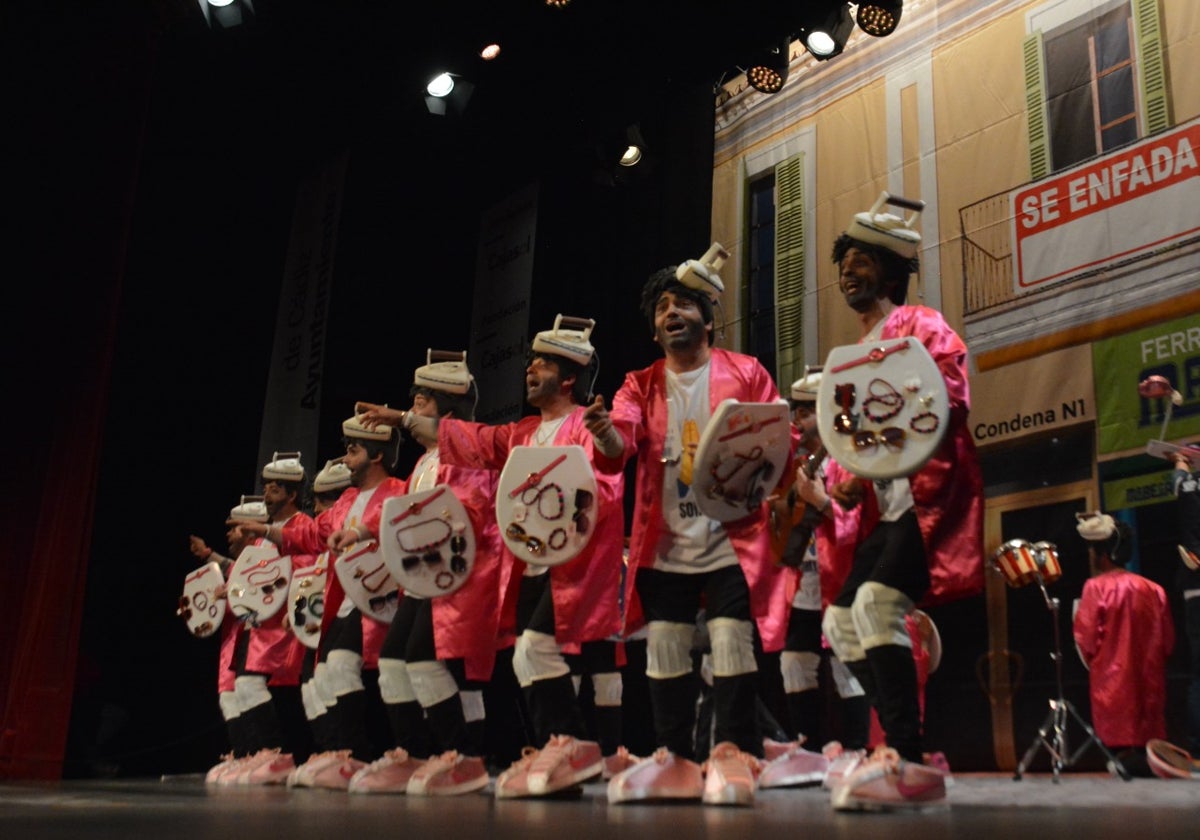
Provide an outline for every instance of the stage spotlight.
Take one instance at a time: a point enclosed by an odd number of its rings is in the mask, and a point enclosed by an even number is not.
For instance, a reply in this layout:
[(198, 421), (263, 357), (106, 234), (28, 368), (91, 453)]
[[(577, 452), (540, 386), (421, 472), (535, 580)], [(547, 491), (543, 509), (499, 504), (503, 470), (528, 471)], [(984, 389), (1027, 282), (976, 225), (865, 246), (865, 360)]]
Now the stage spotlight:
[(902, 8), (902, 0), (865, 0), (858, 4), (856, 19), (859, 28), (869, 35), (876, 37), (883, 37), (891, 34), (895, 29), (901, 16)]
[(787, 80), (789, 69), (789, 52), (791, 37), (783, 39), (782, 45), (777, 44), (762, 51), (757, 55), (746, 71), (747, 82), (755, 89), (768, 94), (779, 93)]
[(461, 75), (443, 71), (431, 79), (426, 85), (424, 98), (427, 110), (432, 114), (442, 116), (450, 114), (461, 115), (465, 111), (475, 86)]
[(854, 26), (854, 21), (850, 14), (849, 3), (840, 3), (820, 19), (802, 27), (801, 38), (807, 50), (820, 62), (837, 56), (842, 52)]
[(631, 167), (640, 163), (644, 157), (645, 149), (645, 142), (638, 124), (632, 124), (625, 129), (625, 147), (618, 159), (618, 164), (623, 167)]
[(209, 27), (227, 29), (235, 27), (254, 19), (255, 11), (252, 0), (197, 0), (201, 10)]

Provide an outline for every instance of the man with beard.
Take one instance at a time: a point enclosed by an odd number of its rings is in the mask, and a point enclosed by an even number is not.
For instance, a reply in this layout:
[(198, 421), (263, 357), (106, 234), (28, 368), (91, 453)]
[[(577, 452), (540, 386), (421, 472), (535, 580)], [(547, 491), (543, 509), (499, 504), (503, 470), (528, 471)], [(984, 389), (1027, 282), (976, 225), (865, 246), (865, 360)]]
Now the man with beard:
[[(283, 621), (288, 611), (283, 610), (264, 623), (254, 627), (244, 624), (240, 627), (234, 662), (236, 672), (235, 693), (242, 717), (259, 735), (261, 742), (258, 752), (241, 765), (235, 779), (225, 773), (221, 784), (282, 784), (295, 767), (291, 753), (283, 753), (285, 734), (280, 720), (297, 721), (301, 719), (299, 693), (300, 672), (305, 649)], [(226, 524), (239, 529), (247, 544), (273, 542), (281, 556), (291, 556), (293, 569), (312, 565), (322, 548), (314, 518), (298, 509), (305, 487), (305, 471), (299, 460), (299, 453), (278, 453), (263, 468), (263, 500), (269, 517), (266, 522), (258, 522), (231, 517)], [(288, 744), (289, 749), (296, 749), (299, 744)], [(286, 585), (279, 597), (286, 597)]]
[[(496, 473), (452, 465), (443, 458), (435, 435), (426, 434), (427, 427), (413, 424), (413, 437), (425, 448), (406, 483), (406, 495), (447, 486), (465, 508), (475, 537), (474, 563), (462, 586), (447, 594), (431, 598), (405, 591), (379, 653), (380, 689), (396, 746), (356, 775), (349, 788), (352, 793), (402, 793), (433, 796), (467, 794), (487, 786), (489, 775), (484, 760), (486, 712), (482, 694), (494, 667), (499, 620), (501, 585), (498, 530), (494, 518)], [(473, 420), (478, 393), (463, 354), (453, 353), (436, 362), (430, 350), (429, 363), (414, 371), (411, 408), (405, 412), (361, 401), (357, 406), (362, 423), (369, 428), (384, 419), (399, 424), (407, 417), (436, 421), (456, 417)]]
[[(621, 473), (629, 459), (638, 455), (635, 510), (630, 542), (627, 597), (636, 594), (648, 625), (647, 672), (657, 746), (655, 755), (614, 776), (607, 791), (610, 803), (669, 798), (700, 799), (709, 804), (752, 804), (758, 760), (764, 753), (757, 717), (758, 683), (754, 636), (756, 624), (765, 651), (781, 650), (786, 626), (787, 601), (774, 590), (784, 581), (770, 556), (767, 503), (737, 522), (722, 523), (703, 514), (695, 502), (692, 483), (695, 450), (716, 406), (726, 399), (758, 403), (780, 400), (773, 378), (755, 358), (712, 346), (713, 308), (724, 288), (716, 272), (727, 255), (716, 243), (703, 260), (663, 268), (650, 276), (642, 291), (642, 311), (664, 356), (646, 369), (628, 373), (609, 411), (600, 397), (586, 409), (586, 423), (595, 437), (597, 469), (608, 473)], [(712, 646), (714, 742), (704, 770), (694, 761), (697, 684), (691, 652), (697, 617), (703, 605)]]
[[(504, 553), (515, 572), (517, 637), (512, 667), (528, 704), (534, 737), (541, 749), (527, 754), (496, 780), (496, 798), (545, 796), (573, 786), (602, 773), (602, 757), (611, 765), (618, 761), (622, 688), (616, 643), (610, 640), (620, 629), (619, 600), (623, 536), (623, 476), (597, 475), (599, 498), (595, 509), (585, 513), (595, 531), (584, 551), (568, 562), (550, 568), (519, 562), (505, 546)], [(592, 321), (572, 318), (569, 322), (587, 326), (587, 331), (556, 329), (538, 333), (533, 342), (526, 372), (526, 400), (539, 412), (512, 424), (490, 426), (445, 416), (435, 420), (410, 414), (402, 421), (418, 435), (435, 434), (443, 463), (485, 470), (501, 471), (514, 446), (581, 446), (591, 455), (592, 437), (582, 422), (594, 352), (589, 340)], [(595, 692), (599, 743), (589, 741), (573, 683), (572, 669), (589, 675)], [(379, 417), (400, 423), (398, 416), (379, 411)]]
[[(831, 495), (836, 502), (838, 547), (832, 558), (835, 567), (823, 570), (821, 585), (835, 594), (821, 625), (832, 649), (863, 685), (883, 727), (889, 749), (879, 751), (833, 789), (833, 808), (840, 810), (919, 808), (945, 805), (945, 774), (924, 763), (918, 681), (906, 616), (920, 603), (940, 603), (977, 594), (983, 590), (982, 481), (977, 455), (967, 424), (969, 405), (967, 347), (939, 312), (925, 306), (905, 305), (910, 274), (917, 272), (920, 235), (901, 218), (874, 210), (858, 214), (832, 248), (840, 290), (857, 318), (862, 342), (915, 336), (929, 352), (944, 379), (950, 404), (948, 427), (938, 449), (928, 462), (909, 476), (871, 482), (852, 475), (834, 461), (826, 472)], [(882, 200), (919, 211), (922, 204), (884, 194)], [(914, 431), (929, 433), (937, 429), (915, 426)]]
[[(361, 612), (345, 594), (335, 574), (328, 572), (317, 669), (317, 692), (328, 708), (330, 738), (337, 744), (334, 749), (314, 754), (288, 778), (288, 785), (346, 790), (353, 775), (376, 755), (368, 730), (368, 690), (363, 675), (370, 674), (377, 686), (378, 656), (388, 626)], [(387, 498), (404, 493), (404, 482), (391, 474), (396, 465), (401, 434), (390, 426), (364, 427), (357, 416), (343, 421), (343, 438), (347, 452), (342, 460), (350, 472), (350, 486), (339, 496), (324, 527), (335, 529), (325, 537), (332, 557), (361, 541), (378, 540), (383, 503)]]

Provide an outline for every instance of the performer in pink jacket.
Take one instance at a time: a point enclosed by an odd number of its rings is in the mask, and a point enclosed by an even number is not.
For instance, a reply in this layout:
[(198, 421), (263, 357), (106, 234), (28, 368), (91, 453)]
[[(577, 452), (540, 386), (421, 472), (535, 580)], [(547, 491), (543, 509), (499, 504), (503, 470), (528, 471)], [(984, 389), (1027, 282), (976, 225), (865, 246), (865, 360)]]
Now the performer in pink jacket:
[[(945, 789), (941, 771), (925, 766), (918, 680), (906, 618), (917, 605), (944, 602), (982, 592), (984, 579), (982, 539), (983, 496), (981, 470), (966, 420), (970, 406), (966, 344), (935, 309), (905, 304), (910, 275), (917, 271), (920, 236), (908, 220), (877, 211), (884, 201), (918, 211), (924, 204), (884, 194), (870, 212), (857, 214), (832, 248), (840, 290), (859, 321), (860, 342), (915, 336), (931, 355), (944, 381), (949, 401), (947, 427), (938, 449), (926, 463), (910, 475), (872, 482), (853, 475), (833, 461), (826, 476), (836, 506), (836, 544), (822, 573), (822, 597), (832, 597), (821, 626), (832, 649), (859, 679), (876, 711), (891, 750), (844, 780), (833, 792), (833, 806), (840, 810), (921, 807), (945, 803)], [(930, 412), (912, 419), (912, 433), (933, 434), (939, 418)]]
[[(347, 790), (351, 777), (378, 752), (371, 742), (367, 728), (368, 698), (364, 672), (377, 670), (380, 648), (388, 626), (361, 612), (347, 596), (334, 573), (326, 573), (326, 592), (315, 679), (317, 692), (327, 708), (329, 735), (336, 748), (314, 754), (288, 778), (289, 786), (310, 786)], [(321, 530), (332, 528), (326, 539), (326, 546), (334, 555), (360, 541), (378, 540), (383, 501), (404, 492), (405, 483), (391, 474), (397, 463), (400, 433), (389, 426), (367, 430), (352, 417), (342, 423), (346, 454), (342, 460), (350, 470), (351, 486), (345, 489), (333, 507)]]
[(1077, 529), (1087, 541), (1091, 577), (1085, 582), (1072, 630), (1079, 651), (1088, 667), (1093, 729), (1102, 742), (1114, 752), (1132, 775), (1151, 776), (1143, 750), (1148, 740), (1165, 738), (1166, 661), (1174, 645), (1174, 628), (1165, 591), (1154, 581), (1124, 569), (1133, 555), (1133, 533), (1129, 525), (1102, 513), (1081, 516)]
[[(462, 586), (449, 594), (428, 598), (405, 591), (379, 654), (380, 689), (396, 746), (352, 778), (349, 790), (356, 793), (407, 793), (411, 795), (456, 795), (485, 788), (490, 778), (483, 760), (485, 712), (482, 690), (493, 672), (500, 612), (501, 570), (498, 528), (494, 520), (496, 475), (493, 471), (453, 465), (443, 455), (436, 437), (413, 428), (413, 437), (425, 448), (405, 484), (405, 494), (431, 490), (440, 485), (448, 486), (466, 510), (475, 536), (474, 565)], [(473, 419), (478, 390), (464, 359), (433, 361), (415, 370), (410, 410), (404, 412), (361, 401), (356, 407), (361, 422), (369, 428), (383, 421), (399, 425), (408, 416), (436, 421), (443, 418)]]
[[(716, 270), (725, 259), (709, 262), (709, 255), (724, 252), (715, 244), (705, 259), (665, 268), (651, 275), (642, 291), (642, 311), (665, 356), (644, 369), (627, 374), (608, 411), (599, 397), (586, 411), (587, 425), (596, 437), (597, 469), (614, 473), (622, 471), (629, 458), (638, 457), (626, 600), (635, 615), (638, 601), (648, 624), (647, 670), (658, 751), (654, 757), (615, 776), (609, 786), (609, 801), (620, 802), (667, 796), (702, 799), (713, 804), (751, 804), (754, 792), (753, 765), (763, 753), (763, 740), (757, 725), (757, 669), (754, 640), (756, 629), (767, 652), (783, 648), (789, 606), (781, 591), (786, 581), (770, 555), (767, 503), (737, 522), (721, 523), (703, 514), (695, 502), (690, 479), (696, 447), (716, 405), (728, 398), (757, 403), (780, 400), (772, 375), (755, 358), (712, 346), (713, 306), (723, 288)], [(698, 613), (703, 608), (713, 652), (714, 744), (704, 779), (695, 763), (694, 727), (697, 686), (691, 651)]]

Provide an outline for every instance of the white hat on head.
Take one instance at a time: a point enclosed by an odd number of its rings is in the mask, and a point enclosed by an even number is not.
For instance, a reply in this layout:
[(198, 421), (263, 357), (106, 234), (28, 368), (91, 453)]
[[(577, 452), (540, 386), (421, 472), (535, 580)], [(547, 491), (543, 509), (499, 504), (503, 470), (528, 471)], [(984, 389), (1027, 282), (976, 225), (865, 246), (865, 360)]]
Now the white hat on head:
[(343, 435), (348, 438), (386, 442), (391, 440), (393, 432), (393, 427), (386, 424), (379, 424), (369, 429), (359, 420), (360, 415), (356, 413), (355, 415), (343, 421), (342, 426)]
[(343, 489), (351, 484), (351, 472), (348, 466), (339, 459), (330, 459), (315, 477), (313, 483), (313, 493), (324, 493), (329, 491)]
[(686, 287), (703, 292), (715, 303), (724, 291), (723, 283), (717, 272), (729, 257), (729, 253), (719, 242), (714, 242), (699, 260), (686, 260), (676, 268), (675, 278)]
[(1096, 511), (1092, 512), (1076, 513), (1078, 534), (1086, 540), (1093, 542), (1100, 542), (1108, 540), (1116, 530), (1116, 523), (1113, 516)]
[[(884, 190), (870, 210), (855, 215), (846, 231), (846, 235), (853, 239), (890, 250), (907, 260), (916, 257), (922, 236), (913, 227), (924, 207), (924, 202), (891, 195)], [(885, 203), (914, 211), (906, 218), (901, 218), (889, 213), (879, 212)]]
[(416, 369), (414, 373), (414, 385), (453, 394), (467, 394), (470, 390), (473, 378), (466, 364), (466, 351), (447, 351), (427, 349), (427, 364)]
[(266, 480), (297, 482), (302, 482), (305, 478), (305, 471), (300, 459), (302, 454), (298, 452), (275, 452), (270, 462), (263, 467), (262, 478)]
[(230, 518), (264, 523), (269, 521), (269, 515), (265, 500), (263, 496), (242, 495), (239, 504), (231, 509)]
[(816, 402), (822, 375), (822, 368), (806, 366), (804, 376), (792, 383), (790, 392), (791, 400), (795, 402)]
[(589, 339), (596, 322), (591, 319), (577, 318), (558, 314), (551, 330), (537, 333), (532, 342), (531, 348), (534, 353), (543, 353), (565, 357), (585, 367), (591, 362), (595, 350)]

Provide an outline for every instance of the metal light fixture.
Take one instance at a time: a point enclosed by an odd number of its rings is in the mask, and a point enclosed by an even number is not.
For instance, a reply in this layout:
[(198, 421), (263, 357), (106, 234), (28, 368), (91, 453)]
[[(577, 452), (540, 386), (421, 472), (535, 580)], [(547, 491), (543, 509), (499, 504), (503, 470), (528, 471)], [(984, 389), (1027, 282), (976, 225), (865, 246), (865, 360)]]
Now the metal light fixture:
[(827, 60), (841, 54), (854, 27), (854, 21), (850, 14), (849, 3), (840, 3), (819, 20), (803, 26), (801, 30), (801, 38), (807, 50), (819, 61)]
[(891, 34), (895, 29), (901, 16), (902, 8), (902, 0), (865, 0), (858, 4), (856, 18), (857, 26), (870, 36), (883, 37)]
[(789, 52), (791, 37), (783, 38), (783, 43), (774, 45), (760, 52), (746, 70), (747, 81), (755, 89), (768, 94), (774, 94), (781, 90), (787, 79), (790, 65)]
[(445, 116), (450, 114), (461, 115), (465, 110), (473, 92), (474, 86), (470, 81), (456, 73), (442, 72), (430, 79), (426, 86), (424, 100), (429, 113), (440, 116)]
[(206, 22), (210, 28), (229, 29), (243, 24), (254, 19), (256, 12), (252, 0), (197, 0)]

